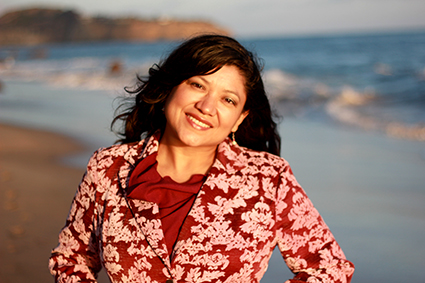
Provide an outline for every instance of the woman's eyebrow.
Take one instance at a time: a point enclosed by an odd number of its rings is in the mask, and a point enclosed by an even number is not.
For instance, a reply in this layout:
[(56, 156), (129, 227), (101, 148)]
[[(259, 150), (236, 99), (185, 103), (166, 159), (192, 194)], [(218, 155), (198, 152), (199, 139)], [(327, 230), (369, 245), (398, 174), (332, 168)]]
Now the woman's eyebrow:
[(238, 92), (236, 91), (231, 90), (227, 89), (225, 89), (224, 92), (227, 93), (232, 94), (238, 97), (239, 99), (240, 97), (240, 96)]
[[(224, 92), (227, 93), (235, 95), (239, 98), (240, 98), (240, 96), (238, 92), (230, 89), (224, 89)], [(205, 77), (201, 76), (196, 76), (206, 84), (209, 85), (210, 83)]]
[(202, 76), (199, 76), (197, 77), (205, 83), (209, 85), (210, 83), (206, 78)]

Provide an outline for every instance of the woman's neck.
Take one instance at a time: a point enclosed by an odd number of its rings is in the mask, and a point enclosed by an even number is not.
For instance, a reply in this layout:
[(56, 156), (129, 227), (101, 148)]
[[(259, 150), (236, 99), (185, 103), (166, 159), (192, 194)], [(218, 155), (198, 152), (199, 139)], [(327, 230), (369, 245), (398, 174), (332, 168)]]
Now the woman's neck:
[(192, 175), (199, 174), (205, 174), (208, 172), (214, 161), (216, 152), (216, 148), (208, 148), (186, 147), (173, 146), (160, 143), (157, 158), (158, 165), (157, 169), (159, 174), (164, 177), (168, 176), (179, 183), (188, 181)]

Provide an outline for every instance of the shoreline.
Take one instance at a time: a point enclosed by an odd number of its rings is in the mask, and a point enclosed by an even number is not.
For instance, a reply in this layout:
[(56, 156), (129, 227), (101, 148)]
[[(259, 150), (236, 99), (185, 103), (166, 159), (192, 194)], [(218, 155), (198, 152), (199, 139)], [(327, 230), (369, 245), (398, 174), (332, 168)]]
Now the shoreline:
[(0, 271), (1, 283), (16, 282), (52, 282), (53, 279), (48, 270), (48, 260), (51, 249), (57, 245), (57, 238), (60, 230), (63, 226), (74, 194), (84, 172), (84, 168), (79, 168), (68, 166), (59, 160), (63, 157), (81, 152), (86, 149), (75, 140), (64, 135), (37, 129), (33, 129), (0, 122), (0, 189), (1, 197), (0, 219), (1, 223), (0, 234)]

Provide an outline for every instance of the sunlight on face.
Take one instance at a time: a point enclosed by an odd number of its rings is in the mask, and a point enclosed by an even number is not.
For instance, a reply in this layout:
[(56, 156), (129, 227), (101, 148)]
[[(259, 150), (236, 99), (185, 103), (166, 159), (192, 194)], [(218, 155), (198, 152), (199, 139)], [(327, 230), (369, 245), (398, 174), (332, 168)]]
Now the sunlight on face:
[(214, 73), (207, 75), (191, 77), (174, 88), (165, 105), (165, 114), (167, 121), (166, 128), (162, 140), (172, 145), (180, 146), (203, 147), (209, 147), (214, 148), (228, 136), (231, 132), (235, 132), (249, 112), (242, 112), (246, 101), (245, 81), (237, 67), (226, 65)]

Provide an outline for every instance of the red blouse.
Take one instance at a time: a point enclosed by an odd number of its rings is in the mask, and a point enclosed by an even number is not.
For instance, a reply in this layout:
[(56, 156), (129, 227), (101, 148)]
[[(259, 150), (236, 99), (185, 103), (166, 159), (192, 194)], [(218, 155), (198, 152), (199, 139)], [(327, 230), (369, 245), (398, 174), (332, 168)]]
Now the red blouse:
[(147, 157), (136, 166), (130, 177), (129, 184), (129, 190), (128, 197), (131, 198), (157, 203), (161, 211), (159, 211), (168, 251), (171, 257), (172, 250), (174, 245), (177, 240), (183, 222), (189, 212), (200, 189), (205, 179), (205, 175), (199, 174), (195, 174), (187, 182), (181, 183), (177, 183), (168, 176), (162, 177), (157, 170), (157, 163), (156, 159), (157, 153)]

